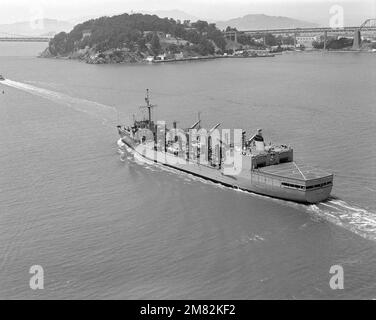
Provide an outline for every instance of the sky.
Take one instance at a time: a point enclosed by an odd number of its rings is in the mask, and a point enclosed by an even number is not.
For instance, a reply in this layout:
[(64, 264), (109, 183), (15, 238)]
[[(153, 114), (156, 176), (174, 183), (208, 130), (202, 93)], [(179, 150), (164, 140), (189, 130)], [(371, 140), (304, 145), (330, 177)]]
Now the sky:
[(239, 17), (249, 14), (263, 14), (289, 17), (316, 23), (325, 26), (329, 25), (331, 6), (340, 5), (343, 9), (345, 26), (360, 25), (366, 18), (376, 18), (376, 0), (0, 0), (0, 24), (4, 24), (22, 21), (29, 21), (37, 17), (67, 20), (78, 18), (144, 11), (167, 10), (181, 10), (200, 18), (212, 21), (223, 20)]

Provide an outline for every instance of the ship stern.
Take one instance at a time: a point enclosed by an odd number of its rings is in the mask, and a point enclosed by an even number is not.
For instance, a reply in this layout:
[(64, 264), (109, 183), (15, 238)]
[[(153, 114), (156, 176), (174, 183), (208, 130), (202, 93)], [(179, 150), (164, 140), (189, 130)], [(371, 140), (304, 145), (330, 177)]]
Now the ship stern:
[(305, 198), (307, 203), (312, 203), (310, 204), (318, 203), (324, 201), (328, 199), (331, 193), (333, 185), (333, 175), (332, 175), (306, 182), (305, 193)]

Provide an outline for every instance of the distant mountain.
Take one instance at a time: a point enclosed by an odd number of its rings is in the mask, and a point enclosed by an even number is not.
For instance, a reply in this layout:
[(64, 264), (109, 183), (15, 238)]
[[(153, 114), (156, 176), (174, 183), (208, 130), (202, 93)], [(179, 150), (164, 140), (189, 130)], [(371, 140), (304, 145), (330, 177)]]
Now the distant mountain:
[(291, 28), (317, 27), (318, 27), (318, 24), (313, 23), (280, 16), (270, 16), (262, 14), (250, 14), (245, 16), (224, 21), (220, 21), (216, 22), (217, 27), (222, 30), (227, 28), (227, 26), (234, 27), (240, 30), (249, 30), (268, 29)]
[(52, 19), (40, 19), (40, 20), (20, 22), (11, 24), (0, 24), (0, 33), (6, 34), (23, 35), (28, 36), (32, 36), (53, 35), (59, 32), (64, 31), (68, 32), (72, 29), (74, 25), (68, 22)]
[(201, 20), (200, 18), (180, 10), (174, 9), (176, 10), (167, 10), (147, 11), (143, 11), (140, 13), (145, 13), (149, 14), (156, 15), (161, 18), (172, 18), (176, 20), (181, 20), (182, 22), (185, 20), (189, 20), (192, 22), (196, 22), (197, 20)]

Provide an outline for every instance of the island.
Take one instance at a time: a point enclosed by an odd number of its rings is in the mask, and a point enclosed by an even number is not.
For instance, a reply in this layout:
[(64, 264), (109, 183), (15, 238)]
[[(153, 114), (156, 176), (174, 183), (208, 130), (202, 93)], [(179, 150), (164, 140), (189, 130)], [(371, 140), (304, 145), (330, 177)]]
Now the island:
[(166, 18), (161, 18), (155, 15), (141, 14), (122, 14), (116, 16), (93, 19), (77, 25), (69, 33), (63, 32), (56, 34), (49, 44), (47, 49), (42, 53), (40, 57), (49, 57), (71, 59), (77, 59), (94, 64), (117, 63), (127, 63), (149, 61), (165, 61), (207, 58), (223, 55), (226, 50), (226, 41), (222, 32), (217, 28), (215, 24), (200, 20), (192, 23), (188, 20), (182, 21)]

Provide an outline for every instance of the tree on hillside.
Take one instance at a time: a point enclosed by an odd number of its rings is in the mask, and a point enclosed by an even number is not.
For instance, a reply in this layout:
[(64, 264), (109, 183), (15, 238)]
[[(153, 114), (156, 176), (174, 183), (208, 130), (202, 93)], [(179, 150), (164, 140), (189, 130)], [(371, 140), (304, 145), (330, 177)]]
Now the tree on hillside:
[(226, 47), (226, 41), (221, 31), (216, 28), (215, 24), (210, 24), (209, 27), (207, 37), (213, 41), (220, 50), (224, 51)]
[(254, 38), (250, 35), (247, 35), (243, 33), (242, 33), (237, 36), (237, 42), (243, 45), (246, 45), (251, 46), (256, 48), (260, 48), (264, 47), (263, 43), (256, 42)]
[(333, 39), (328, 41), (327, 47), (330, 49), (342, 49), (347, 47), (351, 47), (353, 44), (353, 39), (343, 38), (339, 38), (341, 39)]
[(215, 49), (212, 43), (206, 39), (202, 39), (198, 45), (198, 53), (205, 56), (211, 54), (209, 55), (213, 55), (215, 53)]
[[(337, 40), (333, 38), (328, 40), (326, 46), (327, 49), (332, 49), (336, 50), (341, 49), (348, 47), (351, 47), (353, 43), (353, 39), (342, 38)], [(312, 45), (315, 49), (323, 49), (324, 47), (324, 41), (314, 41), (313, 40)]]
[(277, 44), (277, 40), (275, 36), (272, 34), (268, 33), (266, 34), (265, 35), (265, 44), (269, 46), (276, 46)]
[[(205, 21), (198, 21), (192, 25), (196, 26), (192, 29), (189, 21), (184, 21), (184, 24), (180, 23), (168, 18), (160, 18), (155, 15), (131, 14), (123, 14), (115, 16), (92, 19), (80, 24), (76, 25), (70, 33), (59, 33), (51, 40), (49, 45), (51, 54), (56, 56), (69, 54), (79, 49), (85, 48), (87, 46), (93, 49), (99, 53), (109, 50), (119, 48), (126, 48), (133, 52), (138, 51), (144, 52), (149, 51), (145, 44), (150, 42), (150, 47), (156, 55), (161, 53), (162, 49), (157, 32), (162, 32), (197, 45), (196, 48), (200, 47), (200, 51), (211, 51), (212, 44), (211, 40), (223, 51), (226, 45), (226, 41), (221, 31), (216, 28), (215, 24), (210, 24)], [(92, 35), (89, 37), (83, 37), (83, 33), (88, 29)]]
[(50, 41), (49, 45), (49, 49), (51, 53), (51, 54), (56, 55), (61, 54), (65, 54), (67, 51), (67, 46), (68, 34), (64, 32), (62, 32), (58, 34)]
[(138, 50), (141, 51), (146, 51), (147, 49), (146, 45), (146, 41), (145, 38), (140, 38), (137, 42)]
[(233, 28), (229, 26), (226, 26), (228, 27), (224, 30), (227, 32), (233, 31), (237, 31), (237, 29), (235, 28)]
[(170, 44), (167, 48), (168, 51), (173, 54), (177, 53), (181, 52), (180, 51), (179, 47), (175, 44)]
[(159, 54), (161, 49), (161, 47), (159, 39), (157, 32), (156, 31), (153, 35), (152, 39), (151, 40), (151, 48), (155, 55)]
[(208, 22), (200, 20), (196, 21), (198, 22), (192, 23), (192, 27), (196, 28), (200, 33), (206, 32), (208, 28), (209, 27)]
[(196, 44), (198, 44), (200, 41), (200, 36), (198, 32), (194, 30), (189, 30), (186, 35), (186, 39), (190, 42)]

